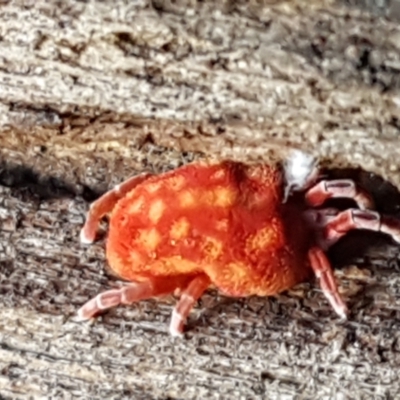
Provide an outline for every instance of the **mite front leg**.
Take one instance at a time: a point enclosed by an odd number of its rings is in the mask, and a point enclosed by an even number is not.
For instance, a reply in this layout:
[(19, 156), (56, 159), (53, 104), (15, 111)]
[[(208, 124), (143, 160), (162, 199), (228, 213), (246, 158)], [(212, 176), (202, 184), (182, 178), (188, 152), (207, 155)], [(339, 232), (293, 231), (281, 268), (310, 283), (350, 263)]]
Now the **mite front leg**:
[(80, 240), (82, 243), (89, 244), (94, 242), (100, 219), (112, 210), (118, 200), (125, 196), (128, 192), (147, 179), (152, 175), (148, 173), (133, 177), (116, 186), (115, 188), (107, 192), (91, 204), (86, 220), (85, 224), (80, 233)]
[(361, 210), (374, 208), (372, 197), (365, 191), (359, 187), (351, 180), (331, 180), (333, 181), (323, 180), (308, 190), (305, 195), (305, 198), (308, 204), (315, 207), (323, 204), (327, 200), (331, 198), (346, 198), (353, 199)]
[(330, 263), (323, 251), (319, 247), (314, 247), (310, 249), (308, 255), (311, 266), (316, 276), (319, 280), (320, 285), (323, 292), (325, 296), (328, 300), (335, 311), (341, 318), (347, 318), (348, 310), (346, 305), (339, 294), (338, 289)]
[(322, 209), (309, 209), (303, 212), (303, 218), (307, 221), (308, 225), (316, 230), (326, 227), (328, 223), (336, 218), (340, 211), (334, 208), (326, 208)]
[(372, 211), (355, 209), (349, 209), (339, 213), (326, 224), (323, 230), (323, 241), (326, 248), (331, 246), (352, 229), (362, 229), (384, 233), (390, 235), (396, 242), (400, 243), (400, 220), (386, 216), (380, 216), (380, 214)]
[(184, 325), (189, 314), (195, 304), (205, 291), (210, 285), (210, 279), (205, 275), (200, 275), (193, 279), (182, 293), (180, 299), (177, 304), (173, 311), (170, 326), (170, 334), (175, 337), (182, 335), (184, 329)]

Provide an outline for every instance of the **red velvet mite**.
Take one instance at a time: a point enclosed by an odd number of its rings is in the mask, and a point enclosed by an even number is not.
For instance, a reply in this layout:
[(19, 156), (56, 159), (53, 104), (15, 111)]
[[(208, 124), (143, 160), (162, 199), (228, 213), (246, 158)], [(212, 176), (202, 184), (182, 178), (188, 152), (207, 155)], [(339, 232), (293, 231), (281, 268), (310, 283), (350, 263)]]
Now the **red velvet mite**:
[[(182, 334), (186, 318), (196, 302), (209, 287), (216, 287), (226, 295), (240, 297), (255, 295), (262, 296), (277, 294), (311, 278), (314, 273), (318, 278), (323, 292), (337, 314), (344, 319), (347, 314), (347, 308), (339, 293), (330, 264), (324, 252), (351, 229), (365, 229), (387, 233), (400, 243), (400, 221), (368, 210), (373, 207), (371, 196), (350, 180), (319, 180), (317, 162), (312, 156), (295, 150), (286, 161), (280, 164), (262, 164), (252, 165), (231, 161), (212, 163), (193, 163), (160, 175), (142, 175), (131, 178), (105, 194), (92, 204), (81, 234), (81, 241), (87, 244), (94, 241), (100, 218), (111, 212), (106, 252), (110, 267), (122, 278), (130, 282), (123, 287), (103, 292), (83, 305), (77, 314), (83, 319), (92, 318), (101, 311), (120, 304), (130, 304), (140, 300), (169, 294), (179, 290), (180, 298), (172, 314), (170, 333), (174, 336)], [(323, 205), (328, 198), (352, 198), (359, 207), (341, 211), (330, 208), (315, 208)]]

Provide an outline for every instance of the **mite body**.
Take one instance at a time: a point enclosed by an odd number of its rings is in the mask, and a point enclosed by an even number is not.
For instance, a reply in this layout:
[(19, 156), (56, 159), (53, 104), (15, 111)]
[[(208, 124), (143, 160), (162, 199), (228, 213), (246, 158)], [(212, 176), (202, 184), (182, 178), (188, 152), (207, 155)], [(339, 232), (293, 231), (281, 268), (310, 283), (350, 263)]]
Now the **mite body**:
[[(130, 282), (126, 286), (101, 293), (86, 303), (77, 313), (83, 319), (92, 318), (103, 310), (121, 304), (129, 304), (147, 298), (180, 292), (180, 298), (172, 314), (170, 333), (175, 336), (183, 333), (185, 321), (195, 303), (209, 287), (214, 286), (227, 295), (241, 297), (253, 295), (266, 296), (281, 292), (309, 279), (315, 274), (319, 279), (322, 290), (338, 315), (346, 318), (347, 308), (338, 291), (330, 264), (323, 252), (351, 229), (368, 229), (387, 233), (400, 243), (400, 222), (368, 210), (372, 205), (371, 197), (349, 180), (319, 181), (316, 161), (306, 153), (294, 152), (284, 165), (257, 164), (249, 165), (232, 161), (213, 163), (194, 163), (160, 175), (143, 175), (131, 178), (104, 195), (92, 204), (81, 234), (82, 242), (89, 243), (94, 241), (99, 221), (104, 215), (110, 213), (110, 223), (106, 252), (110, 267), (122, 278)], [(340, 211), (334, 209), (314, 208), (322, 205), (328, 198), (345, 197), (354, 199), (359, 208)]]

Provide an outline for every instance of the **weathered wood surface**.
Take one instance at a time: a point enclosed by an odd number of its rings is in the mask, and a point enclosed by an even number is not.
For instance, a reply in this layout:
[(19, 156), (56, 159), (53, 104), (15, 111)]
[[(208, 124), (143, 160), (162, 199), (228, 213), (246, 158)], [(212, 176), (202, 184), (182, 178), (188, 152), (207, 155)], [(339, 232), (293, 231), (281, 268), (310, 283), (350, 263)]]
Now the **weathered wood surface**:
[(361, 2), (310, 1), (302, 2), (120, 1), (38, 1), (0, 2), (0, 397), (5, 398), (135, 398), (174, 399), (207, 398), (269, 399), (316, 398), (399, 398), (400, 336), (399, 247), (378, 235), (353, 234), (331, 252), (343, 290), (354, 313), (348, 323), (339, 323), (315, 286), (306, 284), (276, 298), (235, 300), (208, 293), (191, 316), (186, 341), (168, 338), (167, 326), (174, 299), (145, 302), (111, 311), (91, 324), (74, 322), (75, 310), (86, 300), (115, 282), (105, 271), (103, 240), (88, 248), (77, 243), (87, 204), (105, 190), (133, 173), (145, 170), (162, 171), (201, 156), (227, 156), (248, 161), (283, 155), (289, 147), (303, 147), (318, 155), (328, 167), (360, 167), (364, 170), (331, 171), (332, 175), (352, 175), (375, 193), (378, 210), (400, 216), (400, 196), (395, 186), (400, 187), (399, 137), (400, 131), (400, 48), (399, 3)]

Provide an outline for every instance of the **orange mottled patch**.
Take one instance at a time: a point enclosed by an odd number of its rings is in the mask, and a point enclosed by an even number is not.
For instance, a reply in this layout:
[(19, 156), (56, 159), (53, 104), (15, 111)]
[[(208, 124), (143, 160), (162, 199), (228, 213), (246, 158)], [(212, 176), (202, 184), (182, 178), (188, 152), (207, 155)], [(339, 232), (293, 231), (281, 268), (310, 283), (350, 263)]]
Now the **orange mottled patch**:
[(202, 245), (203, 255), (208, 261), (213, 261), (218, 259), (221, 255), (224, 249), (223, 243), (221, 241), (211, 237), (205, 237)]
[(186, 190), (178, 194), (178, 200), (181, 208), (189, 208), (194, 207), (197, 203), (196, 197), (194, 191), (190, 190)]
[(201, 270), (201, 266), (197, 263), (190, 260), (185, 259), (180, 256), (172, 256), (170, 257), (166, 257), (158, 260), (157, 264), (159, 271), (165, 274), (173, 275), (189, 273), (193, 273)]
[(140, 244), (142, 248), (142, 246), (148, 251), (152, 251), (156, 250), (156, 249), (159, 244), (161, 240), (161, 236), (158, 231), (157, 228), (153, 227), (154, 228), (139, 230), (138, 239), (137, 237), (136, 243)]
[(162, 182), (151, 182), (146, 185), (146, 189), (149, 194), (154, 194), (159, 191), (162, 187), (163, 186)]
[(249, 237), (246, 242), (246, 249), (250, 252), (261, 250), (272, 247), (277, 248), (282, 242), (282, 233), (279, 229), (275, 224), (271, 224), (259, 230), (254, 234)]
[(148, 215), (150, 220), (153, 224), (157, 224), (160, 219), (164, 213), (166, 206), (165, 202), (161, 199), (156, 199), (151, 203), (149, 208)]
[(144, 262), (144, 258), (143, 257), (139, 252), (135, 250), (131, 250), (129, 256), (130, 262), (135, 266), (140, 265)]
[(143, 196), (140, 196), (132, 201), (127, 208), (127, 213), (131, 215), (134, 215), (139, 213), (143, 211), (145, 203), (145, 200)]
[(218, 207), (227, 207), (232, 205), (236, 199), (236, 192), (229, 187), (218, 187), (213, 190), (207, 193), (205, 201), (206, 204)]
[(189, 189), (182, 192), (178, 195), (179, 203), (182, 208), (188, 208), (209, 206), (220, 207), (228, 207), (232, 205), (235, 201), (237, 197), (236, 192), (232, 188), (220, 186), (215, 188), (206, 190), (197, 189)]
[(175, 176), (170, 177), (167, 182), (168, 187), (173, 191), (176, 192), (178, 192), (182, 190), (186, 184), (187, 183), (185, 178), (184, 177), (179, 175), (175, 175)]
[(213, 182), (219, 182), (223, 180), (227, 177), (227, 174), (225, 170), (223, 169), (219, 169), (211, 175), (210, 180)]
[(213, 266), (207, 271), (211, 277), (214, 281), (218, 282), (218, 286), (221, 285), (226, 293), (234, 296), (239, 295), (243, 289), (247, 289), (246, 285), (247, 286), (251, 285), (251, 281), (249, 273), (250, 272), (248, 266), (245, 262), (235, 261), (236, 262), (231, 262), (223, 266), (220, 271)]
[(229, 220), (226, 218), (218, 220), (215, 223), (215, 229), (218, 231), (223, 232), (227, 232), (229, 228)]
[(174, 222), (171, 228), (170, 233), (170, 238), (174, 240), (179, 240), (188, 236), (190, 225), (186, 217), (181, 217), (180, 219)]

